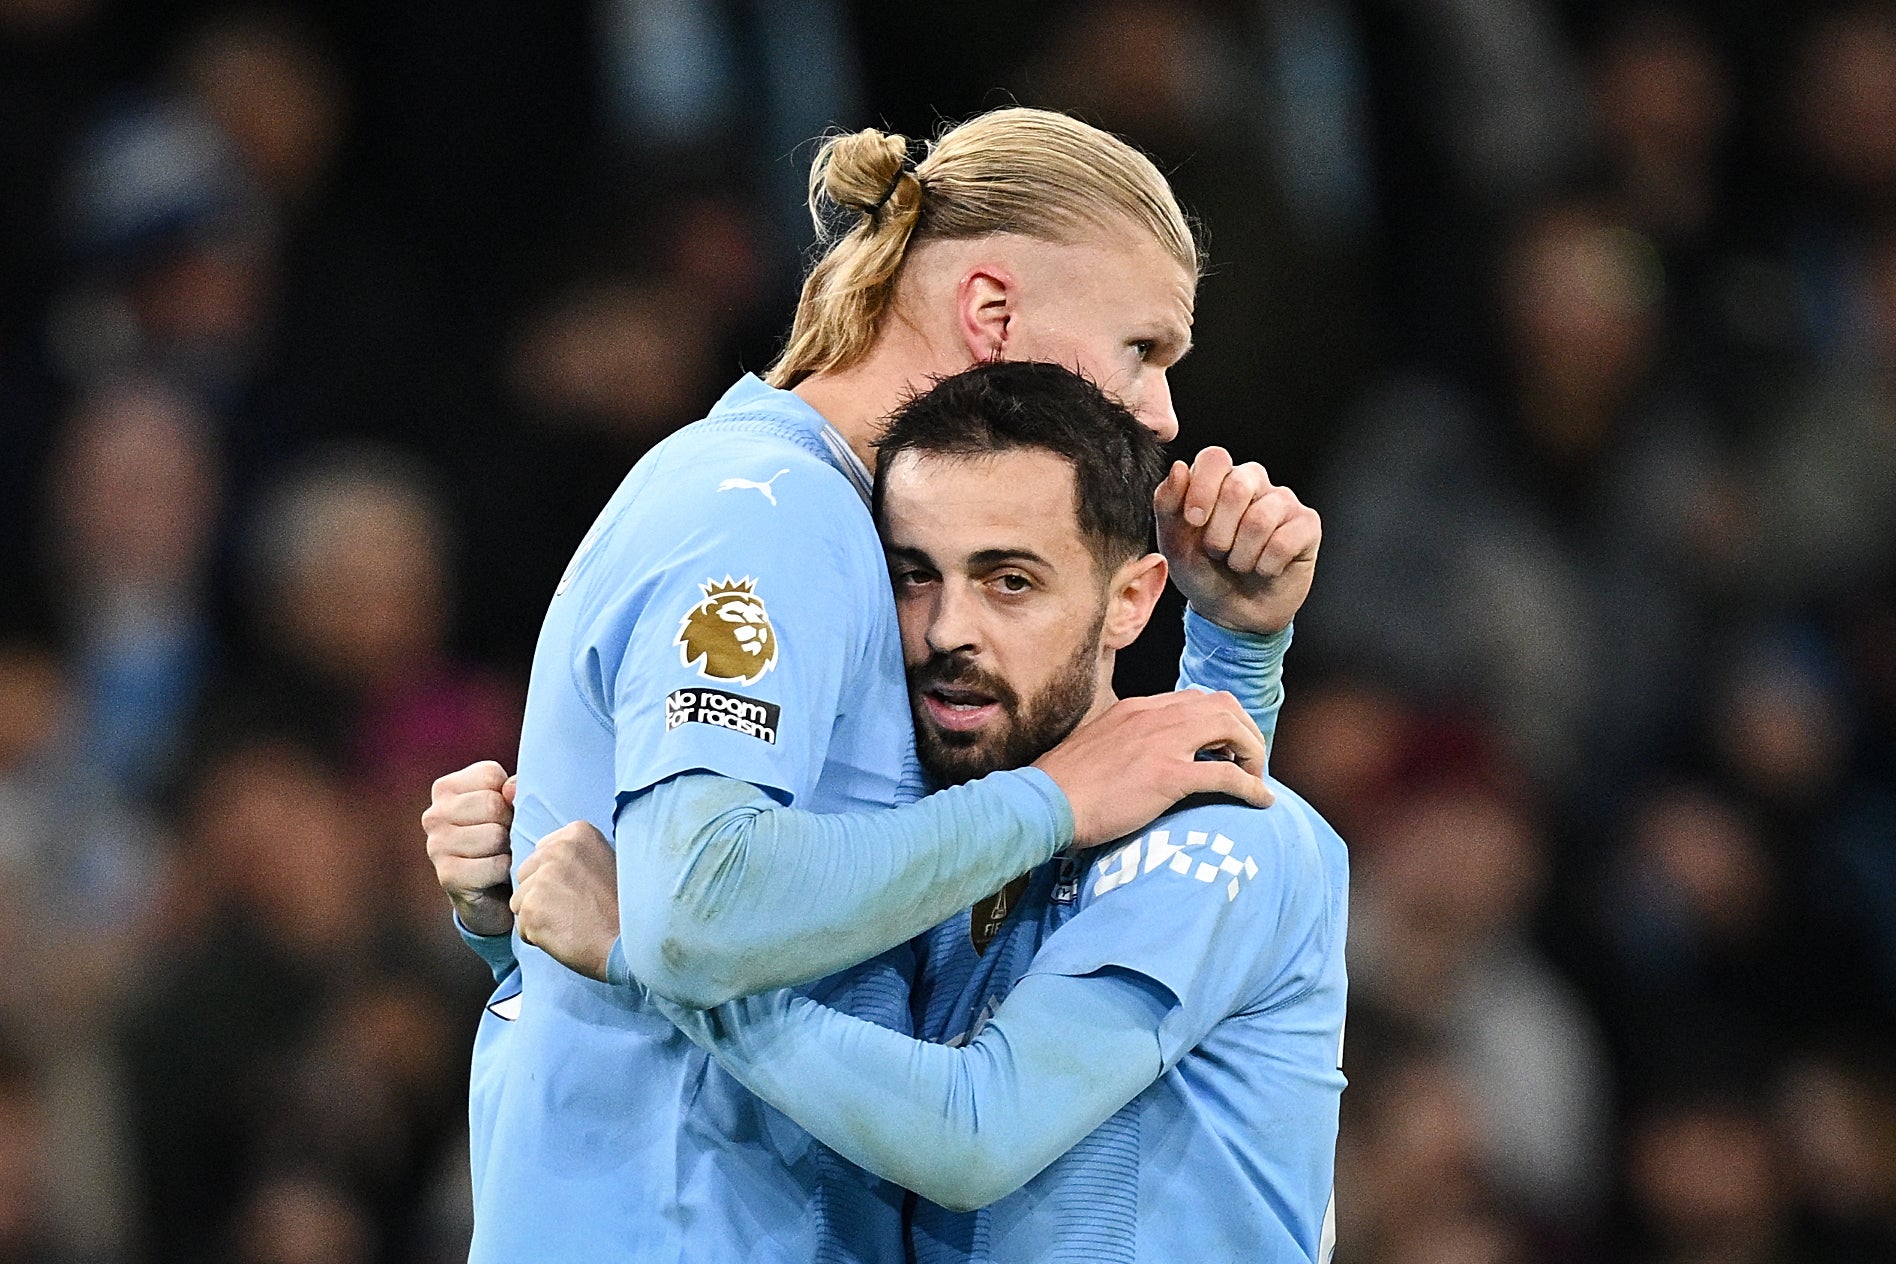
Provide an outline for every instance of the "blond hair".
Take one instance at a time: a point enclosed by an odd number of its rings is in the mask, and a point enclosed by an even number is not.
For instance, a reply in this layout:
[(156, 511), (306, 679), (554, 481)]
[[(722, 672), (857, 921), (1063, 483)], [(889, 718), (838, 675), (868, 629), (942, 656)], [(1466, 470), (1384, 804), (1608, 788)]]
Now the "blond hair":
[[(1064, 114), (1014, 106), (986, 113), (946, 130), (912, 166), (907, 138), (870, 129), (825, 139), (811, 168), (808, 197), (824, 252), (806, 277), (787, 346), (766, 377), (771, 385), (786, 388), (813, 374), (850, 367), (864, 357), (876, 340), (908, 250), (917, 241), (967, 239), (1008, 232), (1063, 243), (1090, 229), (1143, 229), (1195, 276), (1201, 264), (1197, 241), (1164, 176), (1147, 156), (1118, 138)], [(856, 222), (835, 233), (826, 226), (825, 204), (853, 214)]]

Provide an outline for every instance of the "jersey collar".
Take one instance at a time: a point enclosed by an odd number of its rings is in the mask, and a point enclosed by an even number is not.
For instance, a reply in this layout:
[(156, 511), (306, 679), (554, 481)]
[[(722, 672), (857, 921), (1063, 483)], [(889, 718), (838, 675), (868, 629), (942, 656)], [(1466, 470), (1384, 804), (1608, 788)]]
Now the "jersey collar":
[(755, 375), (747, 373), (727, 391), (711, 412), (771, 412), (795, 422), (821, 444), (833, 466), (846, 476), (866, 505), (872, 503), (873, 475), (840, 433), (821, 414), (795, 393), (771, 387)]

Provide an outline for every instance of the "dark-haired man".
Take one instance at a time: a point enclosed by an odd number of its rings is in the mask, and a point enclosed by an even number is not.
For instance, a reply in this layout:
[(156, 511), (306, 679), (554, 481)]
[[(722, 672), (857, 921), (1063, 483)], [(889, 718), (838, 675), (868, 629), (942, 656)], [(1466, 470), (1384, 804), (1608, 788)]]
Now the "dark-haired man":
[[(1268, 811), (1225, 800), (1182, 805), (1136, 836), (1086, 856), (1056, 858), (930, 934), (917, 999), (923, 1041), (845, 1015), (792, 992), (773, 992), (702, 1011), (660, 1002), (673, 1021), (751, 1089), (842, 1155), (923, 1195), (909, 1219), (911, 1257), (919, 1261), (1153, 1260), (1322, 1260), (1327, 1258), (1344, 1012), (1348, 866), (1342, 841), (1304, 801), (1282, 789)], [(1113, 702), (1113, 656), (1140, 633), (1166, 581), (1166, 562), (1149, 550), (1152, 490), (1165, 470), (1157, 441), (1092, 385), (1053, 365), (985, 365), (947, 379), (897, 413), (880, 447), (877, 511), (891, 567), (920, 753), (941, 785), (1028, 763)], [(516, 899), (524, 931), (577, 967), (616, 935), (605, 840), (581, 826), (562, 848), (543, 849), (523, 866)], [(608, 973), (629, 985), (617, 954)]]

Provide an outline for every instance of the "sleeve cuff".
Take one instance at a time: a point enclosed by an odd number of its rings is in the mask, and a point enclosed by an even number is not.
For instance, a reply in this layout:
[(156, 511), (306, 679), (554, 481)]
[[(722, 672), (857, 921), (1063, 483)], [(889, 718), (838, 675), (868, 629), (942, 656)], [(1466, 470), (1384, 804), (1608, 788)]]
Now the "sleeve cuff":
[(635, 981), (630, 971), (623, 946), (622, 938), (615, 938), (609, 953), (606, 970), (606, 982), (613, 987), (627, 988), (635, 985)]
[(452, 915), (455, 929), (467, 946), (488, 965), (496, 980), (501, 979), (515, 967), (516, 959), (511, 931), (503, 934), (488, 936), (476, 934), (467, 928), (456, 912)]
[(1187, 652), (1206, 657), (1215, 656), (1263, 665), (1282, 659), (1293, 639), (1294, 622), (1274, 633), (1260, 633), (1229, 629), (1206, 618), (1188, 605), (1184, 617), (1185, 636)]
[(1075, 824), (1070, 802), (1056, 782), (1042, 770), (1030, 766), (991, 774), (984, 781), (995, 784), (1006, 803), (1028, 818), (1038, 815), (1045, 823), (1053, 845), (1038, 864), (1067, 849), (1074, 842)]

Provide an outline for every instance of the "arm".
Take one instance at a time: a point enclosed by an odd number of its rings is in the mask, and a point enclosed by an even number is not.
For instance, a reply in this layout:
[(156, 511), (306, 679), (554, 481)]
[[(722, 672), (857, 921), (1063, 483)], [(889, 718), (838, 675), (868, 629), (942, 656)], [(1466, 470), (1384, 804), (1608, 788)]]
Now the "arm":
[(1275, 723), (1283, 701), (1283, 662), (1294, 632), (1290, 624), (1273, 633), (1237, 632), (1215, 623), (1188, 607), (1185, 616), (1185, 646), (1181, 656), (1178, 687), (1222, 690), (1231, 693), (1258, 726), (1265, 739), (1268, 751), (1274, 739)]
[(1029, 975), (1016, 986), (989, 1025), (967, 1047), (953, 1048), (918, 1041), (782, 991), (706, 1011), (689, 1011), (660, 1002), (668, 1016), (748, 1087), (851, 1161), (954, 1211), (982, 1207), (1018, 1189), (1155, 1081), (1163, 1070), (1159, 1029), (1175, 1001), (1163, 987), (1130, 972), (1111, 970), (1088, 976)]
[[(1077, 729), (1031, 768), (997, 773), (902, 808), (851, 814), (818, 814), (792, 809), (752, 784), (704, 772), (680, 774), (619, 798), (616, 853), (588, 822), (576, 822), (544, 836), (520, 866), (512, 903), (522, 937), (576, 971), (597, 979), (637, 977), (661, 994), (700, 1007), (830, 974), (904, 942), (1072, 843), (1087, 847), (1131, 832), (1186, 795), (1205, 792), (1264, 802), (1269, 793), (1253, 771), (1263, 754), (1256, 728), (1228, 695), (1185, 692), (1121, 701)], [(1232, 748), (1239, 762), (1195, 758), (1208, 745)], [(622, 905), (629, 930), (616, 953)]]
[(1000, 773), (932, 795), (906, 807), (854, 814), (820, 814), (786, 808), (752, 784), (708, 773), (685, 774), (622, 800), (615, 827), (622, 934), (608, 979), (625, 984), (628, 973), (659, 995), (701, 1008), (769, 989), (803, 983), (865, 960), (924, 931), (1049, 858), (1073, 840), (1073, 820), (1066, 798), (1048, 775), (1032, 768)]
[(501, 981), (517, 967), (517, 960), (513, 948), (511, 929), (492, 935), (482, 935), (468, 928), (457, 911), (453, 916), (454, 925), (464, 944), (487, 965), (496, 982)]
[(511, 895), (509, 831), (512, 823), (515, 782), (502, 766), (492, 761), (481, 761), (435, 780), (431, 793), (431, 804), (421, 817), (428, 851), (439, 884), (451, 899), (454, 926), (464, 943), (487, 964), (497, 982), (516, 966), (511, 933), (513, 919), (507, 903)]
[(965, 1049), (926, 1045), (780, 992), (701, 1014), (666, 1006), (667, 1015), (748, 1086), (841, 1154), (947, 1207), (977, 1207), (1015, 1190), (1147, 1087), (1232, 1015), (1288, 1006), (1326, 985), (1335, 1004), (1291, 1019), (1304, 1058), (1315, 1055), (1326, 1075), (1341, 1035), (1341, 957), (1347, 882), (1339, 840), (1307, 806), (1292, 798), (1266, 814), (1222, 805), (1174, 821), (1201, 829), (1149, 835), (1096, 862), (1082, 885), (1080, 911), (1049, 936), (990, 1024)]
[(1290, 622), (1307, 597), (1321, 540), (1321, 519), (1288, 489), (1272, 484), (1265, 469), (1254, 463), (1234, 466), (1224, 449), (1206, 448), (1190, 467), (1179, 461), (1154, 495), (1158, 542), (1168, 561), (1173, 581), (1188, 600), (1185, 651), (1181, 661), (1179, 685), (1232, 692), (1269, 739), (1282, 701), (1282, 657), (1290, 642)]

